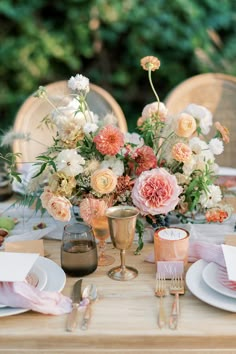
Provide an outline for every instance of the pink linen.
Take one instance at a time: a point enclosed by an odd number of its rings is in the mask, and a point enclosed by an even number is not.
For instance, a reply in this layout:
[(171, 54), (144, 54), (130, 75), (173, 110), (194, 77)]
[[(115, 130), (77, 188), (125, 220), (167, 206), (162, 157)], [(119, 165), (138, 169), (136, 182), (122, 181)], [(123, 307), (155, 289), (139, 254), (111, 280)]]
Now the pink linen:
[(57, 292), (41, 291), (38, 289), (33, 287), (25, 282), (0, 282), (0, 304), (2, 304), (11, 307), (18, 307), (32, 310), (41, 313), (55, 315), (59, 315), (71, 312), (72, 307), (71, 303), (71, 299)]
[[(202, 241), (192, 241), (194, 242), (190, 242), (189, 246), (188, 255), (188, 262), (194, 262), (198, 260), (199, 259), (203, 259), (208, 262), (214, 262), (221, 266), (226, 267), (223, 252), (221, 245), (218, 245)], [(146, 257), (145, 261), (152, 263), (155, 263), (154, 251), (153, 251)]]
[(194, 262), (199, 259), (202, 259), (208, 262), (213, 262), (223, 267), (226, 267), (222, 247), (221, 245), (214, 244), (202, 241), (193, 241), (195, 242), (190, 242), (188, 256), (188, 261), (190, 262)]

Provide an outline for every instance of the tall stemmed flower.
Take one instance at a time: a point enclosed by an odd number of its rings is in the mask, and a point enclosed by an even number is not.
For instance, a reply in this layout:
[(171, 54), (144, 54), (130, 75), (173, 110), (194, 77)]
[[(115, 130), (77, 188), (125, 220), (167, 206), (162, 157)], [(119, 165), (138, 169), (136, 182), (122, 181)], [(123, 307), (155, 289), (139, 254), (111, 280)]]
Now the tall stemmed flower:
[(158, 70), (160, 66), (160, 62), (159, 59), (153, 56), (147, 56), (141, 59), (141, 65), (143, 68), (143, 69), (148, 71), (148, 76), (150, 85), (157, 100), (158, 104), (158, 108), (157, 113), (159, 113), (160, 101), (159, 97), (156, 91), (152, 81), (152, 77), (151, 75), (152, 71)]
[(142, 116), (139, 120), (138, 125), (143, 134), (144, 139), (146, 144), (152, 147), (161, 164), (161, 158), (160, 154), (162, 145), (164, 144), (166, 139), (162, 138), (162, 131), (165, 125), (166, 118), (167, 114), (167, 110), (164, 104), (161, 102), (153, 84), (152, 77), (152, 72), (158, 70), (160, 66), (160, 62), (159, 59), (153, 56), (147, 56), (141, 59), (141, 65), (144, 70), (148, 71), (148, 76), (149, 82), (155, 97), (157, 101), (148, 105), (143, 109)]

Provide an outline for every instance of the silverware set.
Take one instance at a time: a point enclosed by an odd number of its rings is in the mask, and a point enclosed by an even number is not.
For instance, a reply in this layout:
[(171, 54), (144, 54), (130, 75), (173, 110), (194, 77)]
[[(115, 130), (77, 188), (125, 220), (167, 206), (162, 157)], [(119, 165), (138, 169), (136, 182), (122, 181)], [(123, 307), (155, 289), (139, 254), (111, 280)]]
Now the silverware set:
[(72, 310), (69, 314), (67, 319), (66, 328), (67, 331), (71, 332), (77, 329), (79, 324), (78, 321), (79, 314), (78, 313), (81, 308), (83, 309), (83, 312), (81, 311), (83, 317), (82, 318), (80, 328), (82, 330), (87, 330), (89, 325), (92, 313), (92, 303), (96, 301), (98, 296), (97, 293), (97, 287), (93, 284), (86, 286), (82, 292), (82, 279), (80, 279), (74, 284), (71, 296), (72, 302)]
[[(158, 318), (157, 322), (160, 329), (165, 327), (168, 323), (169, 328), (174, 330), (177, 329), (180, 311), (179, 299), (179, 295), (183, 295), (185, 291), (183, 276), (173, 276), (168, 285), (167, 280), (161, 274), (157, 273), (155, 290), (155, 294), (159, 299)], [(80, 325), (80, 330), (87, 330), (91, 319), (93, 303), (97, 300), (98, 297), (96, 285), (92, 284), (86, 286), (82, 292), (82, 279), (80, 279), (74, 284), (71, 296), (72, 302), (72, 310), (69, 314), (67, 319), (66, 328), (67, 331), (71, 332), (75, 330), (79, 327), (78, 318), (78, 311), (82, 308), (81, 314), (83, 315)], [(165, 308), (164, 299), (168, 294), (174, 295), (174, 299), (172, 305), (171, 312), (169, 316), (169, 320), (167, 320), (167, 316)]]
[[(185, 291), (183, 276), (181, 275), (174, 275), (171, 279), (169, 285), (167, 285), (167, 282), (164, 276), (158, 273), (157, 272), (156, 281), (155, 292), (155, 296), (159, 297), (160, 299), (159, 303), (158, 318), (157, 322), (160, 329), (164, 327), (168, 324), (169, 328), (174, 330), (177, 329), (180, 312), (179, 295), (184, 295)], [(174, 299), (172, 305), (171, 311), (168, 322), (163, 299), (163, 298), (169, 294), (174, 295)]]

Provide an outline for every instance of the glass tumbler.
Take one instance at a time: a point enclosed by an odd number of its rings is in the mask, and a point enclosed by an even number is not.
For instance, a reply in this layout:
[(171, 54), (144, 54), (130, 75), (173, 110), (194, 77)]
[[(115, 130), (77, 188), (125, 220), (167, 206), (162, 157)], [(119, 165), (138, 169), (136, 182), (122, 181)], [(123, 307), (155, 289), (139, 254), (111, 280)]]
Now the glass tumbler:
[(79, 223), (69, 224), (64, 227), (62, 243), (61, 248), (61, 266), (64, 271), (69, 275), (74, 276), (84, 276), (89, 274), (95, 271), (97, 267), (98, 262), (96, 242), (94, 236), (93, 232), (91, 227), (84, 223), (77, 222)]

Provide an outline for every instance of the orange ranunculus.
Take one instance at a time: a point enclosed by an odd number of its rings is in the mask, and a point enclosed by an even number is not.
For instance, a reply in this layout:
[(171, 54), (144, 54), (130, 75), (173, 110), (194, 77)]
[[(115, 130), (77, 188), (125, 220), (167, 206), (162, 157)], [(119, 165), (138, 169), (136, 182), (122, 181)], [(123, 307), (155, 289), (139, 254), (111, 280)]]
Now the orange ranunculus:
[(117, 177), (113, 172), (112, 170), (108, 169), (102, 169), (95, 171), (91, 176), (91, 187), (97, 192), (101, 194), (106, 194), (111, 193), (115, 189), (117, 182)]
[(181, 113), (177, 121), (177, 126), (175, 131), (178, 136), (181, 137), (190, 137), (196, 130), (197, 126), (194, 117), (189, 114), (185, 113)]

